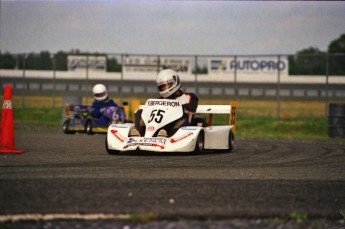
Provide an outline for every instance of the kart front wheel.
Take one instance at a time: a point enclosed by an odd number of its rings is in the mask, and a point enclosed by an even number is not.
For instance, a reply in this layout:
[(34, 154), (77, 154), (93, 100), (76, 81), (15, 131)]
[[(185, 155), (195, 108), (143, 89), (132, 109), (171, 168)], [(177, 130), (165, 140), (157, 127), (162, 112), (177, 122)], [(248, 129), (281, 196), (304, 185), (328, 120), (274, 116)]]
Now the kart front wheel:
[(88, 135), (92, 135), (93, 134), (92, 127), (93, 129), (92, 123), (92, 122), (93, 121), (89, 120), (86, 122), (85, 131)]
[(108, 144), (107, 137), (105, 139), (105, 147), (107, 151), (107, 153), (111, 155), (115, 155), (120, 153), (120, 151), (116, 150), (112, 150), (108, 148)]
[(204, 133), (205, 132), (201, 131), (198, 136), (198, 138), (197, 138), (195, 147), (194, 152), (195, 154), (199, 154), (203, 152), (204, 150)]
[(62, 128), (64, 133), (67, 134), (75, 134), (75, 131), (71, 131), (69, 130), (70, 124), (70, 120), (65, 120), (63, 123)]

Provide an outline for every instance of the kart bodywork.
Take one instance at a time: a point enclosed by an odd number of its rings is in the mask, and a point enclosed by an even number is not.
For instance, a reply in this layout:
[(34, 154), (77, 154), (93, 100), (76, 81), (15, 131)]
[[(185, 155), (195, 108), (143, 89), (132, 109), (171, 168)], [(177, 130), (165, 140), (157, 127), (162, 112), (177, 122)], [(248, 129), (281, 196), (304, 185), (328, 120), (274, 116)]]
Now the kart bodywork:
[[(200, 153), (205, 150), (220, 150), (231, 151), (234, 147), (236, 119), (236, 112), (237, 102), (232, 102), (231, 105), (199, 105), (194, 116), (201, 115), (208, 115), (208, 120), (206, 123), (206, 118), (195, 118), (192, 121), (193, 125), (180, 127), (172, 136), (162, 137), (157, 137), (157, 132), (168, 124), (183, 117), (183, 110), (181, 102), (177, 100), (155, 99), (149, 99), (145, 104), (139, 107), (143, 110), (141, 115), (146, 127), (145, 136), (130, 136), (130, 132), (135, 127), (133, 123), (113, 124), (109, 126), (106, 139), (106, 149), (109, 154), (115, 154), (126, 151), (133, 151), (170, 152), (191, 152)], [(222, 125), (212, 126), (213, 116), (216, 114), (229, 114), (229, 123)]]

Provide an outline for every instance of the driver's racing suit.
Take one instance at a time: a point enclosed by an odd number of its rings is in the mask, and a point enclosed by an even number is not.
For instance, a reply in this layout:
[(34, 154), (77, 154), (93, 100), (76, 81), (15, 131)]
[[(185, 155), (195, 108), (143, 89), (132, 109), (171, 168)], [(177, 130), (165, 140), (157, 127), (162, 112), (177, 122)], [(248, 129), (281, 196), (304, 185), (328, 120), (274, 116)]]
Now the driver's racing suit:
[(106, 107), (120, 107), (111, 99), (107, 98), (106, 100), (102, 101), (100, 101), (94, 100), (91, 107), (91, 115), (93, 118), (97, 118), (105, 125), (109, 124), (110, 120), (110, 119), (102, 115)]
[[(162, 98), (159, 99), (175, 99), (180, 101), (182, 105), (184, 112), (183, 117), (169, 124), (165, 127), (164, 128), (167, 132), (169, 137), (175, 134), (176, 132), (180, 127), (190, 125), (191, 121), (192, 118), (198, 106), (198, 97), (193, 93), (185, 93), (180, 90), (179, 90), (171, 96), (167, 98), (160, 97)], [(143, 136), (145, 135), (145, 131), (146, 129), (145, 124), (141, 117), (142, 110), (138, 110), (136, 114), (136, 121), (135, 125), (137, 130), (139, 130), (140, 135)]]

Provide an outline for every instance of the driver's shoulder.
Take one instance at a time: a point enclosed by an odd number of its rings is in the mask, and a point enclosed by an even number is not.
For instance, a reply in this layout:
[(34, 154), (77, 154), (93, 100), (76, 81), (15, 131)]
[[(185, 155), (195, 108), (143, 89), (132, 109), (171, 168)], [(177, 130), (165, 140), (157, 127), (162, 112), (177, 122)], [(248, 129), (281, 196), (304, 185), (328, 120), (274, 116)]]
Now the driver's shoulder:
[(182, 94), (181, 97), (186, 97), (190, 99), (188, 100), (199, 100), (198, 96), (196, 95), (197, 94), (191, 93), (186, 92)]

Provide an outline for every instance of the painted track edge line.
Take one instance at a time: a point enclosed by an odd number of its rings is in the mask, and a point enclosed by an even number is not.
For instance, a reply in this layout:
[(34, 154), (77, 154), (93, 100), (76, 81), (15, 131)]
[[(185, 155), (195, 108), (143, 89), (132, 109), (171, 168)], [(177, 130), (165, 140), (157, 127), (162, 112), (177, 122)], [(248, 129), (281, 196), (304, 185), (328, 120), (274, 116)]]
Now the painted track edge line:
[(0, 222), (15, 221), (41, 221), (60, 220), (125, 220), (130, 218), (130, 215), (126, 214), (15, 214), (11, 215), (0, 215)]

